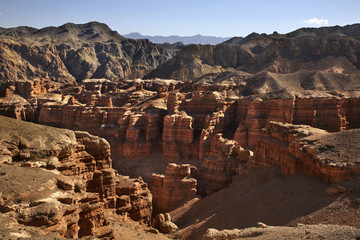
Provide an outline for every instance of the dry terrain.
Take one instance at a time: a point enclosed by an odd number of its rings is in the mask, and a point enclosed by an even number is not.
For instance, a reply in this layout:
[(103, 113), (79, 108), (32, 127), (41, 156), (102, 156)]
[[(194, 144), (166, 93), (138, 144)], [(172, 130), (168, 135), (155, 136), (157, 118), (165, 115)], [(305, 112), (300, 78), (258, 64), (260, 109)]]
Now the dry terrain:
[(92, 22), (85, 24), (66, 24), (61, 26), (38, 29), (28, 27), (0, 28), (0, 223), (0, 239), (166, 239), (360, 239), (360, 72), (360, 45), (359, 24), (313, 29), (300, 29), (287, 34), (251, 34), (244, 38), (234, 38), (217, 45), (156, 45), (147, 40), (126, 39), (102, 23)]

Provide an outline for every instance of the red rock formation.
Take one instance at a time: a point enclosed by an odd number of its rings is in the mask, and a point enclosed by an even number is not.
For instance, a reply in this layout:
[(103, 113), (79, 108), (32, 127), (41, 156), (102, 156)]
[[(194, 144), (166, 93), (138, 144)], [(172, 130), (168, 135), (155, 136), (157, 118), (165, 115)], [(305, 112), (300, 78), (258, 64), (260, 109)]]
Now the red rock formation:
[(360, 102), (360, 98), (350, 98), (347, 100), (348, 104), (346, 106), (346, 118), (350, 128), (360, 128), (360, 110), (358, 106), (359, 106)]
[(221, 134), (217, 134), (212, 138), (210, 152), (205, 158), (201, 165), (199, 177), (198, 182), (198, 190), (200, 194), (208, 194), (218, 190), (225, 186), (227, 184), (231, 182), (233, 176), (237, 174), (238, 169), (241, 168), (241, 165), (248, 162), (250, 155), (250, 151), (246, 150), (239, 146), (237, 142), (233, 140), (224, 139)]
[(128, 127), (126, 131), (126, 137), (125, 141), (123, 145), (123, 151), (122, 155), (128, 157), (142, 157), (147, 156), (151, 153), (151, 149), (154, 143), (159, 136), (160, 132), (160, 120), (161, 115), (160, 111), (155, 110), (153, 111), (149, 111), (136, 114), (128, 113)]
[(103, 106), (112, 107), (112, 101), (111, 94), (115, 94), (117, 91), (116, 84), (106, 79), (87, 79), (82, 81), (83, 85), (83, 88), (81, 92), (76, 95), (76, 97), (80, 102), (85, 104), (88, 106)]
[(87, 131), (93, 134), (105, 137), (109, 140), (114, 148), (114, 152), (117, 156), (136, 157), (143, 157), (149, 155), (154, 142), (159, 137), (162, 124), (162, 110), (154, 108), (135, 113), (120, 107), (88, 107), (76, 105), (68, 105), (49, 103), (45, 103), (40, 110), (39, 123), (43, 124)]
[(199, 158), (200, 159), (204, 159), (205, 157), (209, 152), (211, 148), (211, 141), (214, 134), (218, 132), (223, 132), (224, 128), (222, 126), (224, 121), (224, 117), (225, 117), (224, 113), (221, 109), (221, 111), (215, 112), (211, 115), (208, 115), (205, 120), (205, 124), (200, 136)]
[(154, 211), (162, 213), (168, 212), (174, 209), (192, 198), (196, 195), (196, 189), (197, 181), (193, 178), (188, 178), (191, 173), (190, 165), (188, 164), (177, 165), (171, 162), (166, 169), (166, 175), (153, 174), (151, 177), (150, 190), (153, 195), (153, 203)]
[(236, 105), (230, 101), (229, 103), (223, 106), (223, 108), (205, 117), (204, 125), (200, 135), (199, 154), (199, 160), (203, 160), (210, 151), (212, 138), (216, 134), (220, 133), (224, 133), (228, 135), (228, 130), (231, 130), (234, 123), (236, 112)]
[(161, 86), (163, 87), (159, 87), (157, 91), (157, 95), (159, 98), (163, 98), (167, 96), (168, 94), (168, 88), (165, 86)]
[[(9, 209), (6, 211), (14, 211), (18, 221), (26, 225), (45, 227), (49, 231), (58, 232), (62, 237), (74, 238), (94, 235), (99, 238), (111, 238), (113, 231), (109, 225), (104, 212), (108, 208), (116, 209), (118, 214), (128, 215), (133, 220), (149, 224), (152, 213), (152, 196), (146, 184), (140, 179), (130, 179), (119, 175), (116, 170), (111, 168), (110, 145), (105, 139), (94, 136), (86, 132), (57, 129), (2, 117), (0, 117), (0, 121), (3, 127), (0, 131), (0, 135), (3, 140), (0, 144), (0, 160), (1, 168), (6, 169), (3, 163), (7, 162), (6, 174), (16, 174), (12, 178), (22, 181), (21, 185), (32, 184), (35, 178), (40, 178), (36, 183), (42, 184), (39, 189), (29, 186), (22, 190), (13, 190), (11, 186), (0, 184), (4, 194), (8, 195), (4, 200), (1, 195), (0, 209)], [(11, 196), (13, 191), (19, 191), (18, 197), (20, 200), (14, 205), (16, 199)], [(35, 190), (40, 192), (45, 191), (42, 195), (36, 196)], [(124, 208), (124, 202), (130, 206)], [(23, 195), (20, 191), (26, 191)], [(26, 169), (27, 173), (23, 173)]]
[[(137, 90), (134, 81), (125, 81), (117, 85), (105, 79), (84, 80), (79, 86), (64, 86), (58, 91), (64, 95), (55, 93), (46, 81), (41, 86), (50, 91), (45, 97), (40, 91), (32, 91), (36, 94), (26, 99), (19, 96), (16, 89), (12, 97), (5, 97), (0, 100), (0, 114), (53, 126), (86, 131), (105, 138), (111, 143), (113, 156), (120, 158), (124, 157), (133, 158), (145, 157), (161, 149), (165, 160), (174, 162), (188, 161), (199, 166), (211, 151), (212, 138), (219, 133), (223, 133), (225, 138), (235, 140), (242, 146), (254, 149), (262, 130), (268, 121), (277, 121), (300, 124), (304, 123), (330, 131), (338, 131), (350, 128), (360, 127), (360, 113), (357, 108), (360, 103), (358, 98), (343, 98), (335, 97), (319, 98), (294, 98), (277, 99), (254, 97), (239, 99), (229, 97), (232, 89), (225, 89), (221, 92), (213, 91), (195, 91), (187, 93), (169, 92), (168, 98), (159, 99), (156, 95), (156, 90), (161, 86), (167, 86), (174, 80), (145, 80), (142, 89)], [(153, 99), (157, 99), (154, 104), (145, 104)], [(146, 107), (136, 107), (144, 103)], [(189, 85), (184, 87), (190, 89)]]
[(163, 141), (163, 146), (164, 158), (170, 161), (178, 161), (181, 159), (189, 159), (193, 157), (197, 159), (203, 159), (209, 150), (212, 136), (217, 133), (223, 132), (232, 126), (236, 113), (235, 100), (224, 99), (223, 93), (208, 91), (194, 91), (189, 99), (179, 93), (170, 93), (167, 105), (169, 115), (166, 115), (164, 120)]
[(196, 156), (197, 151), (194, 152), (194, 148), (193, 141), (194, 141), (193, 118), (189, 116), (184, 112), (180, 112), (179, 114), (166, 115), (164, 119), (164, 126), (162, 139), (163, 141), (163, 156), (165, 160), (172, 161), (177, 161), (182, 158), (187, 159), (194, 155)]
[(150, 223), (152, 212), (152, 195), (149, 190), (146, 183), (145, 183), (140, 176), (138, 179), (127, 179), (121, 178), (121, 181), (118, 181), (116, 188), (117, 199), (116, 204), (117, 214), (128, 214), (133, 220), (148, 224)]
[(347, 99), (328, 99), (320, 98), (316, 99), (297, 99), (295, 103), (295, 111), (293, 124), (306, 124), (314, 127), (323, 129), (327, 130), (331, 132), (340, 131), (346, 129), (348, 124), (349, 124), (346, 119), (346, 109)]
[(181, 103), (185, 96), (184, 95), (180, 93), (173, 92), (169, 94), (167, 102), (167, 110), (169, 114), (178, 113), (179, 107)]
[(261, 131), (265, 126), (268, 121), (277, 121), (298, 124), (307, 124), (314, 127), (319, 128), (333, 132), (346, 129), (350, 126), (354, 126), (359, 118), (357, 112), (353, 106), (359, 104), (356, 100), (349, 98), (342, 99), (338, 98), (311, 98), (281, 99), (269, 99), (264, 100), (258, 98), (254, 99), (240, 99), (238, 103), (237, 120), (239, 121), (239, 125), (235, 133), (234, 138), (240, 145), (254, 148)]
[(322, 178), (326, 181), (337, 182), (350, 178), (352, 174), (360, 174), (360, 166), (357, 159), (357, 154), (352, 151), (353, 147), (349, 144), (357, 145), (359, 130), (347, 130), (340, 132), (332, 133), (305, 125), (294, 125), (285, 123), (273, 122), (269, 122), (263, 132), (257, 144), (253, 159), (249, 163), (252, 168), (280, 165), (283, 175), (293, 175), (302, 173)]

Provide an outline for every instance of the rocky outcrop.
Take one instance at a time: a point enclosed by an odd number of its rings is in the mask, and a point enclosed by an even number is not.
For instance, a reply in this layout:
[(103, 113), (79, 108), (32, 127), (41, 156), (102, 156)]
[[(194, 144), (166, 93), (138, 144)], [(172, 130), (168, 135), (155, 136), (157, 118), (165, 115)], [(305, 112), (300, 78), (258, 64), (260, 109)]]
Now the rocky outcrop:
[(76, 24), (68, 23), (58, 27), (51, 27), (40, 29), (30, 28), (26, 29), (20, 28), (1, 29), (0, 33), (1, 65), (0, 81), (9, 80), (27, 79), (32, 76), (48, 74), (50, 78), (60, 82), (71, 82), (80, 81), (87, 78), (105, 78), (115, 81), (129, 77), (134, 78), (143, 76), (150, 70), (155, 68), (166, 61), (172, 58), (172, 55), (166, 50), (146, 40), (134, 40), (124, 38), (104, 24), (93, 22), (83, 24)]
[(168, 112), (164, 119), (163, 144), (164, 158), (170, 161), (188, 160), (193, 158), (203, 160), (209, 151), (211, 139), (214, 134), (226, 131), (232, 126), (236, 113), (236, 101), (224, 97), (223, 93), (208, 91), (194, 91), (186, 97), (182, 94), (178, 93), (170, 93), (167, 104)]
[(245, 165), (249, 160), (251, 153), (249, 150), (244, 150), (236, 141), (232, 140), (224, 139), (221, 134), (217, 134), (212, 138), (210, 151), (203, 161), (199, 173), (198, 186), (198, 190), (200, 194), (204, 195), (209, 194), (222, 188), (227, 184), (231, 182), (233, 176), (237, 175), (241, 170), (243, 165)]
[(160, 230), (160, 232), (167, 234), (170, 233), (174, 232), (179, 229), (178, 228), (171, 220), (171, 217), (169, 213), (162, 214), (162, 213), (156, 216), (153, 223), (153, 227)]
[(116, 190), (117, 197), (116, 202), (116, 210), (117, 214), (122, 214), (129, 215), (130, 218), (136, 221), (147, 224), (151, 223), (152, 209), (152, 195), (149, 190), (147, 183), (144, 182), (140, 176), (138, 179), (131, 179), (127, 177), (120, 177), (121, 181), (117, 181)]
[(235, 133), (234, 138), (240, 145), (254, 148), (261, 133), (261, 129), (264, 128), (269, 121), (275, 121), (299, 124), (305, 124), (332, 132), (340, 131), (356, 125), (359, 119), (357, 111), (353, 106), (358, 103), (352, 98), (345, 98), (332, 97), (328, 98), (302, 98), (280, 99), (263, 99), (259, 98), (249, 99), (238, 99), (237, 121), (239, 121), (239, 125)]
[(178, 165), (171, 162), (167, 167), (165, 175), (159, 174), (153, 174), (151, 177), (150, 186), (150, 190), (153, 195), (153, 206), (155, 212), (165, 213), (175, 209), (177, 207), (194, 197), (196, 194), (196, 189), (197, 183), (196, 179), (189, 177), (191, 173), (191, 166), (187, 164)]
[(149, 224), (152, 212), (152, 196), (145, 183), (140, 179), (131, 179), (120, 176), (111, 166), (110, 145), (105, 139), (94, 136), (86, 132), (59, 129), (38, 125), (4, 117), (0, 117), (1, 124), (0, 161), (2, 172), (0, 182), (2, 192), (0, 196), (0, 208), (2, 213), (12, 214), (19, 223), (29, 226), (41, 227), (67, 238), (74, 238), (94, 235), (99, 238), (112, 238), (113, 230), (106, 218), (105, 209), (116, 209), (118, 214), (127, 215), (133, 220)]
[(188, 159), (195, 155), (197, 151), (193, 143), (194, 141), (194, 133), (193, 124), (194, 120), (193, 117), (189, 116), (183, 111), (178, 114), (166, 115), (164, 119), (164, 126), (162, 139), (163, 141), (163, 155), (165, 160), (172, 161), (177, 161), (181, 159)]
[(357, 158), (357, 149), (352, 147), (359, 143), (359, 133), (358, 129), (350, 130), (345, 130), (340, 132), (332, 133), (305, 125), (294, 125), (285, 123), (273, 122), (269, 122), (264, 129), (255, 149), (254, 156), (249, 163), (250, 167), (254, 168), (271, 166), (276, 165), (280, 166), (281, 170), (284, 175), (293, 175), (301, 173), (321, 178), (326, 181), (333, 182), (337, 182), (351, 178), (352, 175), (360, 173), (360, 164)]
[(234, 138), (241, 146), (247, 146), (252, 147), (256, 145), (257, 139), (260, 134), (261, 130), (265, 125), (267, 121), (274, 121), (291, 122), (293, 118), (294, 99), (286, 100), (275, 99), (267, 100), (263, 100), (260, 98), (256, 98), (254, 99), (239, 99), (238, 104), (237, 118), (240, 123), (235, 133)]
[[(170, 162), (189, 161), (194, 165), (200, 166), (206, 157), (211, 151), (212, 138), (219, 133), (223, 133), (225, 138), (235, 140), (241, 146), (254, 149), (263, 129), (269, 121), (276, 121), (299, 124), (305, 123), (315, 127), (330, 131), (340, 131), (345, 129), (358, 127), (360, 116), (358, 109), (359, 99), (355, 92), (333, 93), (321, 93), (322, 97), (313, 97), (313, 93), (309, 92), (311, 97), (299, 96), (271, 97), (264, 95), (250, 97), (238, 98), (230, 85), (220, 92), (216, 91), (198, 90), (185, 93), (178, 92), (178, 87), (185, 86), (174, 80), (146, 80), (126, 81), (120, 84), (115, 84), (105, 79), (85, 79), (80, 86), (60, 86), (46, 78), (42, 78), (33, 82), (27, 81), (14, 82), (10, 81), (2, 87), (4, 96), (0, 101), (0, 113), (14, 118), (37, 122), (48, 125), (76, 130), (88, 131), (92, 134), (104, 137), (111, 143), (113, 156), (117, 158), (136, 158), (149, 156), (152, 152), (161, 150), (164, 159)], [(156, 91), (163, 86), (172, 90), (167, 92), (169, 97), (158, 97)], [(345, 97), (340, 99), (342, 93)]]
[[(74, 87), (64, 86), (57, 91), (64, 93), (61, 95), (53, 92), (46, 94), (37, 94), (31, 97), (26, 100), (24, 95), (16, 88), (12, 97), (4, 97), (0, 103), (0, 114), (20, 119), (37, 122), (48, 125), (76, 130), (81, 130), (90, 132), (95, 135), (106, 137), (117, 150), (113, 152), (118, 156), (133, 157), (141, 157), (149, 155), (152, 147), (154, 143), (160, 136), (163, 120), (164, 110), (150, 105), (145, 109), (130, 109), (126, 107), (130, 104), (136, 105), (140, 101), (147, 101), (155, 96), (157, 92), (145, 90), (133, 91), (136, 86), (131, 80), (128, 84), (128, 90), (119, 89), (115, 84), (105, 79), (89, 79), (83, 81), (82, 85)], [(172, 81), (163, 81), (157, 80), (150, 86), (144, 88), (158, 88), (159, 84), (170, 85), (175, 83)]]
[(162, 120), (162, 111), (159, 109), (148, 109), (150, 110), (136, 114), (128, 113), (128, 127), (126, 133), (126, 137), (125, 141), (123, 145), (123, 151), (122, 155), (126, 157), (140, 157), (147, 156), (151, 153), (151, 149), (158, 138), (159, 138)]

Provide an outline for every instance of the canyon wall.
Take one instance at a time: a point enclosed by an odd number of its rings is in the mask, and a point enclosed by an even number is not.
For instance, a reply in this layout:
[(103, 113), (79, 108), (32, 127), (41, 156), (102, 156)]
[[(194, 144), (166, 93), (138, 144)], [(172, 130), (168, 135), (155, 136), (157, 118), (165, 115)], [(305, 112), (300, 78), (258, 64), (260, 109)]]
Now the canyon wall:
[[(148, 86), (147, 82), (137, 84), (132, 82), (124, 89), (105, 79), (84, 80), (82, 85), (75, 87), (66, 87), (59, 89), (50, 86), (51, 81), (45, 78), (36, 81), (10, 82), (1, 86), (1, 91), (4, 97), (0, 102), (0, 114), (20, 119), (38, 122), (43, 124), (77, 130), (83, 130), (107, 139), (113, 147), (113, 153), (119, 157), (144, 157), (150, 155), (154, 149), (162, 149), (164, 159), (174, 162), (185, 160), (198, 159), (203, 160), (209, 152), (212, 138), (216, 134), (223, 133), (225, 138), (235, 140), (242, 146), (254, 149), (258, 137), (268, 121), (276, 121), (297, 124), (305, 124), (333, 132), (351, 128), (359, 128), (360, 116), (358, 109), (359, 97), (349, 97), (341, 98), (337, 96), (318, 97), (262, 98), (253, 96), (237, 99), (229, 96), (228, 91), (194, 91), (187, 93), (181, 93), (174, 90), (165, 92), (169, 97), (157, 96), (156, 89), (161, 89), (162, 85)], [(173, 90), (177, 83), (169, 82), (164, 85)], [(137, 107), (139, 102), (146, 102), (152, 100), (151, 104)], [(159, 101), (165, 101), (167, 106), (160, 105)]]
[(231, 183), (232, 177), (241, 172), (242, 166), (248, 162), (251, 155), (251, 152), (248, 150), (244, 150), (236, 141), (223, 138), (221, 134), (216, 134), (212, 139), (211, 144), (210, 151), (204, 159), (202, 163), (201, 167), (199, 171), (199, 183), (198, 190), (199, 194), (204, 195), (209, 194), (216, 191), (221, 189), (227, 184)]
[(237, 118), (239, 124), (233, 138), (241, 145), (254, 148), (261, 133), (261, 129), (264, 128), (269, 121), (276, 121), (297, 124), (305, 124), (332, 132), (341, 131), (345, 129), (356, 128), (360, 120), (357, 108), (358, 104), (359, 98), (340, 98), (336, 97), (330, 98), (318, 98), (303, 98), (281, 99), (262, 99), (258, 98), (252, 99), (239, 99), (238, 104)]
[(191, 164), (184, 164), (178, 165), (171, 162), (167, 167), (165, 175), (159, 174), (152, 174), (151, 178), (150, 187), (151, 192), (153, 195), (153, 203), (154, 211), (158, 213), (163, 213), (170, 212), (195, 196), (197, 191), (196, 189), (197, 183), (196, 179), (190, 177), (191, 173)]
[[(149, 224), (152, 212), (152, 196), (146, 184), (140, 179), (132, 179), (121, 176), (111, 167), (110, 146), (106, 140), (81, 131), (75, 131), (54, 128), (12, 119), (0, 116), (2, 127), (0, 131), (1, 140), (0, 163), (4, 172), (0, 180), (2, 192), (0, 199), (0, 208), (2, 213), (13, 214), (19, 223), (29, 226), (43, 227), (48, 231), (55, 232), (66, 238), (75, 238), (93, 235), (100, 238), (112, 238), (113, 230), (106, 218), (105, 209), (114, 209), (119, 214), (127, 216), (136, 221)], [(13, 183), (9, 185), (10, 178)]]
[(254, 156), (249, 162), (249, 166), (252, 168), (266, 167), (275, 165), (280, 166), (281, 170), (284, 175), (293, 175), (301, 173), (318, 177), (326, 181), (333, 182), (339, 182), (360, 173), (360, 163), (357, 159), (358, 150), (352, 148), (359, 143), (359, 130), (355, 129), (332, 133), (305, 125), (295, 125), (270, 121), (263, 130), (255, 149)]
[(236, 112), (236, 101), (227, 98), (226, 93), (214, 91), (194, 91), (190, 94), (174, 93), (170, 93), (167, 104), (167, 114), (164, 119), (163, 142), (164, 159), (171, 161), (179, 161), (183, 159), (187, 160), (192, 159), (198, 159), (203, 160), (209, 150), (212, 137), (217, 133), (221, 133), (231, 128), (234, 123)]
[(244, 151), (242, 147), (254, 150), (262, 135), (262, 130), (270, 120), (294, 124), (305, 124), (333, 132), (359, 127), (360, 115), (358, 109), (359, 97), (340, 98), (339, 96), (315, 97), (262, 98), (254, 96), (241, 98), (235, 97), (227, 87), (219, 91), (195, 90), (187, 92), (179, 92), (179, 87), (187, 88), (173, 80), (135, 81), (125, 82), (117, 85), (105, 79), (93, 79), (85, 80), (78, 86), (53, 87), (48, 79), (44, 78), (33, 82), (23, 83), (11, 82), (1, 87), (3, 96), (0, 102), (0, 113), (4, 115), (48, 125), (83, 131), (106, 138), (110, 144), (113, 156), (117, 159), (145, 158), (156, 152), (160, 153), (165, 161), (179, 163), (189, 163), (199, 168), (198, 191), (204, 195), (217, 190), (231, 182), (231, 177), (242, 170), (251, 153)]

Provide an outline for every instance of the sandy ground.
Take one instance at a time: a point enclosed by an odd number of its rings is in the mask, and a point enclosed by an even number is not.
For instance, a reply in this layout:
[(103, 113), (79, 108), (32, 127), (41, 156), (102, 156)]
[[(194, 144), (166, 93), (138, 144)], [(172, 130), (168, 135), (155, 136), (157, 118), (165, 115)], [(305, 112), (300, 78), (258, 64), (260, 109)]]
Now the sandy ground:
[(357, 201), (360, 197), (360, 179), (358, 178), (340, 183), (340, 185), (346, 188), (347, 192), (338, 195), (332, 196), (327, 195), (325, 191), (330, 185), (316, 178), (303, 175), (292, 176), (288, 177), (282, 176), (278, 168), (261, 169), (251, 170), (246, 174), (236, 176), (232, 185), (224, 189), (202, 199), (195, 199), (176, 210), (172, 212), (173, 221), (179, 226), (180, 230), (171, 237), (182, 239), (201, 239), (207, 228), (214, 228), (219, 230), (236, 228), (239, 229), (256, 226), (257, 222), (262, 222), (268, 225), (277, 226), (297, 226), (298, 223), (309, 224), (333, 224), (354, 226), (360, 228), (360, 207)]

